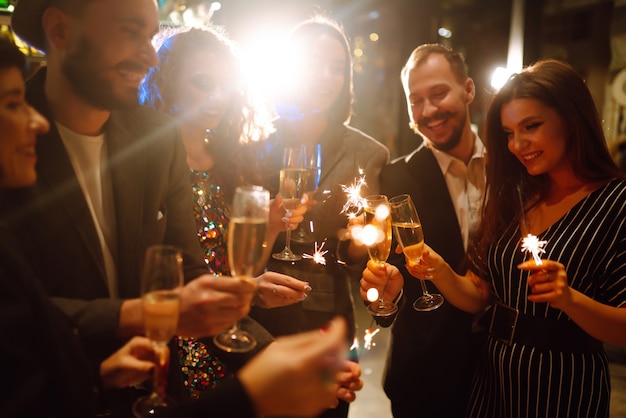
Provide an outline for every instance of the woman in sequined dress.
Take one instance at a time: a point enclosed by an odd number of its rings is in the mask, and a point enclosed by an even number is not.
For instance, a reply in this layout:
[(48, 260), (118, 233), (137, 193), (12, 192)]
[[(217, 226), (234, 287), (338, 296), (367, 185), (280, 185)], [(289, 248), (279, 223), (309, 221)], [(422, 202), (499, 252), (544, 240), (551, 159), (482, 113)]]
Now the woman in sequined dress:
[[(209, 271), (216, 275), (230, 275), (227, 253), (228, 224), (230, 215), (230, 204), (236, 186), (243, 184), (262, 184), (256, 153), (257, 144), (267, 136), (269, 126), (258, 109), (251, 105), (251, 100), (244, 85), (239, 60), (234, 47), (225, 37), (211, 29), (176, 28), (165, 31), (161, 37), (162, 43), (158, 50), (160, 66), (152, 70), (141, 85), (141, 102), (173, 115), (179, 124), (191, 174), (194, 213), (198, 230), (198, 236)], [(186, 387), (190, 396), (197, 397), (201, 391), (214, 387), (218, 380), (231, 375), (231, 370), (212, 353), (219, 351), (213, 346), (194, 339), (178, 338), (177, 340)], [(264, 309), (299, 302), (306, 297), (309, 284), (284, 275), (270, 272), (257, 277), (258, 288), (254, 303)], [(272, 206), (268, 252), (274, 239), (284, 228), (284, 215), (279, 202), (274, 202)], [(302, 211), (293, 213), (289, 220), (294, 229), (302, 219)], [(255, 327), (250, 319), (243, 323)]]

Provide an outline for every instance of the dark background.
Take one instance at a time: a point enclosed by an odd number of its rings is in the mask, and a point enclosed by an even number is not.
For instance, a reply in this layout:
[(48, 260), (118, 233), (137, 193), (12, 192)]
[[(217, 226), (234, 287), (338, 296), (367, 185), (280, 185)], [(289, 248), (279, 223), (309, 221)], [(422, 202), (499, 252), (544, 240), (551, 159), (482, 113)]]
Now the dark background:
[[(393, 156), (400, 155), (414, 149), (419, 140), (409, 129), (405, 100), (399, 79), (400, 70), (411, 52), (417, 45), (427, 42), (438, 42), (446, 44), (464, 54), (470, 74), (477, 86), (477, 96), (471, 108), (473, 121), (480, 130), (483, 117), (489, 98), (491, 73), (498, 66), (506, 66), (512, 4), (512, 0), (319, 0), (315, 2), (304, 0), (223, 0), (221, 9), (213, 14), (213, 23), (224, 27), (232, 38), (241, 42), (251, 39), (262, 30), (287, 28), (321, 10), (343, 24), (353, 48), (359, 47), (363, 52), (363, 56), (355, 57), (355, 100), (352, 124), (370, 134), (388, 146)], [(589, 0), (525, 0), (524, 5), (524, 65), (529, 64), (540, 58), (549, 57), (565, 59), (575, 66), (587, 79), (597, 104), (601, 109), (611, 60), (610, 38), (615, 1)], [(437, 29), (442, 26), (450, 29), (453, 34), (448, 40), (437, 35)], [(380, 36), (377, 42), (370, 41), (369, 36), (374, 31)]]

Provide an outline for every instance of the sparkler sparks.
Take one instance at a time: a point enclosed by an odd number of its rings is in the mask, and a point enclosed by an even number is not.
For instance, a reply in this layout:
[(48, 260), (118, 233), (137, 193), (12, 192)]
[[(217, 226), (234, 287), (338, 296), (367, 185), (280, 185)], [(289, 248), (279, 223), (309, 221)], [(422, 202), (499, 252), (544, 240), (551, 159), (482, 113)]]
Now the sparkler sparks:
[(373, 342), (373, 338), (380, 330), (381, 329), (377, 328), (373, 331), (372, 332), (371, 327), (369, 327), (369, 328), (365, 330), (364, 341), (364, 349), (370, 350), (375, 344)]
[(542, 261), (539, 255), (545, 253), (544, 247), (548, 242), (544, 240), (539, 240), (534, 234), (529, 234), (522, 239), (522, 245), (521, 250), (524, 252), (529, 252), (531, 253), (536, 265), (542, 265)]
[(341, 185), (342, 189), (347, 194), (347, 200), (340, 213), (342, 214), (346, 213), (349, 219), (353, 218), (359, 215), (362, 211), (365, 205), (365, 199), (361, 195), (361, 188), (366, 185), (365, 175), (362, 169), (359, 169), (359, 176), (352, 185), (349, 186)]
[(318, 245), (316, 241), (315, 244), (315, 250), (313, 254), (313, 255), (308, 254), (304, 253), (302, 254), (302, 258), (311, 259), (317, 264), (326, 265), (326, 260), (324, 256), (329, 251), (327, 250), (322, 250), (324, 246), (326, 241), (325, 241), (318, 247)]

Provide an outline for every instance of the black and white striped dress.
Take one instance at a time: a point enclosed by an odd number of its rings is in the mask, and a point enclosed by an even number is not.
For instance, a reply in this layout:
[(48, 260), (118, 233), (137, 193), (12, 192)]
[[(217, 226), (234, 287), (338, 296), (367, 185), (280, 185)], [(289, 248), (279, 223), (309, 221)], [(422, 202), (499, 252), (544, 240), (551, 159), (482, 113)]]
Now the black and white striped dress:
[[(515, 343), (510, 346), (490, 338), (476, 374), (468, 408), (468, 416), (489, 418), (500, 417), (512, 418), (517, 417), (609, 417), (610, 388), (608, 362), (605, 353), (567, 353), (540, 349)], [(561, 262), (566, 268), (569, 283), (571, 287), (603, 303), (613, 306), (623, 306), (626, 301), (626, 181), (616, 180), (590, 194), (537, 238), (547, 241), (543, 258)], [(527, 300), (530, 290), (527, 285), (528, 273), (515, 267), (526, 258), (520, 249), (521, 233), (518, 225), (509, 228), (498, 242), (489, 251), (486, 267), (494, 296), (501, 302), (517, 309), (522, 313), (536, 317), (570, 321), (566, 314), (543, 303), (533, 303)]]

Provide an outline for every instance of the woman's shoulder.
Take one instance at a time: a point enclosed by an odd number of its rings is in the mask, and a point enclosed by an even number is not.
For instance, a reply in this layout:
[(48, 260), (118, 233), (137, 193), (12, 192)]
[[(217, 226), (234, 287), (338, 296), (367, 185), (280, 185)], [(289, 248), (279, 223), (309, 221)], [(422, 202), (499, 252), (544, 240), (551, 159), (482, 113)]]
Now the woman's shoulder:
[(379, 141), (370, 135), (352, 126), (348, 125), (344, 125), (345, 128), (344, 141), (349, 143), (354, 142), (358, 147), (362, 147), (371, 152), (377, 152), (388, 156), (389, 152), (387, 147)]

